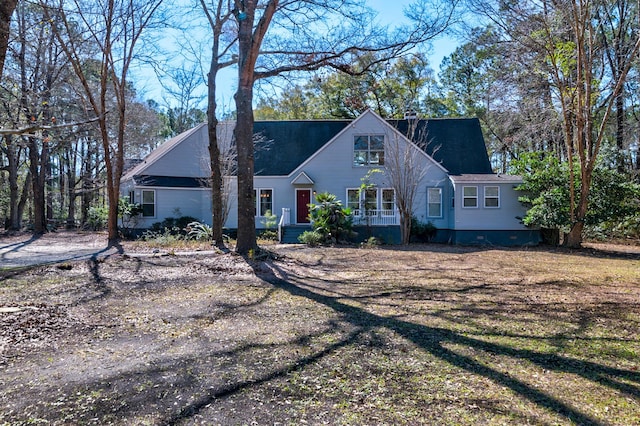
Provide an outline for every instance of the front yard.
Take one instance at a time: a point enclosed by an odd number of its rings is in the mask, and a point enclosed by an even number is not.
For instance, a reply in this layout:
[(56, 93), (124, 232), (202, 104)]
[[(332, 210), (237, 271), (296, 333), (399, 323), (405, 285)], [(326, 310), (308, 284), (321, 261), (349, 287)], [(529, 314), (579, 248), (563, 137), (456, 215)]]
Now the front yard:
[(306, 424), (492, 424), (559, 424), (632, 425), (640, 422), (640, 255), (583, 250), (472, 248), (432, 245), (370, 249), (348, 248), (310, 248), (294, 245), (273, 247), (274, 260), (248, 261), (234, 254), (134, 257), (126, 255), (1, 273), (0, 290), (0, 311), (0, 424)]

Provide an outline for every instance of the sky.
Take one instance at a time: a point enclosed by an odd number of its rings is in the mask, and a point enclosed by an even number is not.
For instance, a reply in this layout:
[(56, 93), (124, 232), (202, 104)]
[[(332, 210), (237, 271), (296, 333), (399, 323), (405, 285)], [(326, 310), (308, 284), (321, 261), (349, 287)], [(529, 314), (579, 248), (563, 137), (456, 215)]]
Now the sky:
[[(410, 0), (367, 0), (367, 4), (373, 9), (379, 12), (378, 16), (381, 21), (389, 23), (400, 22), (405, 19), (403, 10), (414, 1)], [(458, 43), (452, 37), (442, 36), (434, 41), (432, 54), (430, 56), (432, 67), (437, 74), (441, 62), (443, 58), (451, 54), (456, 48)]]
[[(162, 106), (166, 106), (166, 93), (159, 83), (155, 72), (147, 66), (132, 70), (133, 78), (139, 86), (138, 90), (140, 95), (144, 99), (153, 99)], [(412, 3), (412, 0), (367, 0), (367, 5), (378, 12), (378, 19), (380, 23), (392, 26), (405, 20), (403, 9)], [(219, 111), (233, 111), (233, 96), (235, 89), (236, 69), (232, 67), (221, 71), (218, 78), (218, 85), (219, 93), (218, 97)], [(457, 46), (457, 42), (451, 38), (444, 36), (434, 40), (429, 57), (432, 68), (437, 75), (441, 61), (444, 57), (450, 55)], [(203, 97), (201, 108), (205, 108), (207, 99)], [(203, 95), (207, 93), (204, 84), (201, 88)]]

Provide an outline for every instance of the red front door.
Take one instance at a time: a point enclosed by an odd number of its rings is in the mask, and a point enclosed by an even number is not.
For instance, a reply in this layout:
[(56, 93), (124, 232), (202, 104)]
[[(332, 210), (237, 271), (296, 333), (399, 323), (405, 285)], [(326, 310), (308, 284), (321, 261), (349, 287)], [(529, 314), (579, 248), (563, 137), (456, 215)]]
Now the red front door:
[(311, 202), (311, 189), (296, 189), (296, 223), (309, 223), (309, 217), (308, 219), (309, 212), (309, 208), (308, 206)]

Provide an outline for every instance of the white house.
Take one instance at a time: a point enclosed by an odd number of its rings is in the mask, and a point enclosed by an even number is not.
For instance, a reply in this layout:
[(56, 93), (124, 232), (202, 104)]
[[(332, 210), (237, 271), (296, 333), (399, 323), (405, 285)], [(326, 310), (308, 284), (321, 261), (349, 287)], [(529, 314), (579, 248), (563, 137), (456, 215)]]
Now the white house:
[[(297, 234), (290, 231), (309, 229), (308, 204), (314, 202), (314, 195), (321, 192), (333, 193), (355, 212), (355, 223), (366, 224), (387, 242), (397, 242), (399, 238), (399, 219), (388, 171), (371, 175), (372, 188), (364, 193), (359, 190), (363, 178), (373, 167), (385, 171), (401, 153), (412, 153), (409, 168), (421, 171), (414, 204), (414, 215), (420, 222), (432, 224), (437, 230), (433, 241), (467, 244), (523, 245), (539, 243), (539, 231), (524, 226), (519, 219), (526, 213), (514, 188), (522, 181), (518, 176), (499, 175), (492, 172), (478, 119), (442, 119), (386, 121), (372, 111), (365, 111), (356, 120), (256, 121), (253, 131), (259, 141), (255, 153), (255, 176), (256, 228), (264, 228), (264, 217), (269, 212), (275, 214), (282, 229), (289, 231), (282, 238), (295, 243)], [(121, 194), (142, 205), (143, 211), (137, 227), (145, 228), (168, 217), (191, 216), (211, 225), (211, 196), (209, 187), (208, 146), (207, 125), (202, 124), (166, 142), (122, 177)], [(229, 141), (232, 124), (226, 123), (219, 128), (219, 138)], [(237, 228), (236, 208), (233, 204), (225, 228)]]

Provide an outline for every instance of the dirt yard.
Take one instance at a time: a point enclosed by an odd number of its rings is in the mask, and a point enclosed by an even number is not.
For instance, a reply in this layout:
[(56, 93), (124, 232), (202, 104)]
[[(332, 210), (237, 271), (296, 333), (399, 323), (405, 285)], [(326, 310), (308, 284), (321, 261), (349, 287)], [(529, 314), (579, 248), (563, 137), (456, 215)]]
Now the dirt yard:
[[(592, 246), (584, 250), (471, 248), (436, 245), (372, 248), (311, 248), (295, 245), (269, 247), (271, 255), (257, 260), (194, 248), (188, 254), (127, 243), (113, 252), (102, 251), (101, 236), (90, 238), (97, 255), (39, 266), (4, 268), (0, 273), (0, 425), (42, 424), (151, 425), (194, 424), (248, 424), (570, 424), (621, 425), (640, 424), (640, 254), (634, 247)], [(20, 243), (19, 238), (0, 240), (0, 246)]]

